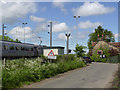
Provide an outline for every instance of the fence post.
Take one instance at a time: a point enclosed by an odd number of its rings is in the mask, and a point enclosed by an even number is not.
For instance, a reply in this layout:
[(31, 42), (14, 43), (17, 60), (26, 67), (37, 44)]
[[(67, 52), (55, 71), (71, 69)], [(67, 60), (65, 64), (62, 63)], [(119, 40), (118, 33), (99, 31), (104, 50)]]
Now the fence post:
[(6, 59), (4, 57), (4, 67), (6, 63)]

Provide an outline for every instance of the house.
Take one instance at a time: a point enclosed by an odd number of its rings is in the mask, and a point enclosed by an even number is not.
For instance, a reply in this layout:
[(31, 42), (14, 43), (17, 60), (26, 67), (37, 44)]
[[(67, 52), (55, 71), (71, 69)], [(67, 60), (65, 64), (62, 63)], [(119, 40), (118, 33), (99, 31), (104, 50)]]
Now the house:
[(118, 51), (119, 53), (120, 51), (120, 42), (106, 42), (101, 40), (101, 41), (96, 42), (92, 42), (92, 54), (98, 49), (102, 47), (103, 48), (109, 48), (109, 50), (113, 49)]

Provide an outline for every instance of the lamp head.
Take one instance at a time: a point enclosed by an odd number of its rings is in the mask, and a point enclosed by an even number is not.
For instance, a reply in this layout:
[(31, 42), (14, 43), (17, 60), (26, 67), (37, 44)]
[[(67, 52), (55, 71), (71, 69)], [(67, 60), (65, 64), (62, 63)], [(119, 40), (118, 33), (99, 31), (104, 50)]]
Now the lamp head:
[(73, 17), (76, 18), (76, 16)]
[(68, 35), (66, 34), (65, 34), (66, 36)]

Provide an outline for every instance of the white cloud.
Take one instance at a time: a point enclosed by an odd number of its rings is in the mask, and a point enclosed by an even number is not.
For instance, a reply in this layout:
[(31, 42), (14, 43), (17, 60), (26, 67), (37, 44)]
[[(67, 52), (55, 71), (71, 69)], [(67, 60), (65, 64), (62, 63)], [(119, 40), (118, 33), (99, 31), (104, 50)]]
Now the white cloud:
[(62, 40), (66, 40), (67, 38), (65, 35), (65, 33), (60, 33), (58, 36), (59, 39)]
[(45, 12), (47, 9), (47, 7), (42, 7), (40, 10), (40, 11)]
[[(18, 27), (13, 28), (10, 32), (9, 30), (9, 34), (13, 37), (12, 38), (16, 39), (20, 39), (18, 40), (23, 41), (24, 39), (24, 28), (18, 26)], [(35, 39), (34, 40), (37, 38), (35, 33), (33, 33), (31, 28), (29, 27), (25, 27), (25, 40), (27, 41)]]
[(63, 23), (54, 24), (53, 27), (53, 32), (57, 32), (68, 31), (69, 29), (67, 25), (65, 25), (67, 24), (63, 22)]
[(84, 40), (82, 39), (86, 39), (90, 33), (90, 31), (86, 31), (82, 32), (78, 32), (78, 38)]
[(46, 23), (41, 23), (36, 26), (36, 30), (37, 32), (44, 31), (48, 31), (48, 23), (44, 22)]
[[(60, 33), (58, 36), (58, 39), (61, 40), (67, 40), (67, 38), (65, 34), (68, 32), (64, 33)], [(69, 38), (72, 38), (71, 34)], [(70, 33), (69, 31), (68, 33)]]
[(1, 12), (0, 17), (2, 17), (2, 19), (0, 19), (0, 23), (1, 22), (8, 24), (12, 24), (18, 21), (20, 17), (21, 18), (27, 18), (25, 16), (29, 13), (35, 13), (37, 11), (36, 4), (31, 2), (32, 3), (26, 2), (22, 2), (18, 4), (14, 2), (10, 2), (10, 3), (3, 4), (5, 3), (0, 3), (0, 8), (2, 8), (2, 14)]
[(95, 22), (93, 23), (89, 21), (85, 21), (87, 22), (80, 22), (78, 26), (79, 28), (84, 29), (91, 28), (95, 28), (100, 25), (101, 25), (103, 24), (99, 22)]
[(115, 38), (119, 38), (120, 36), (120, 34), (116, 33), (115, 35), (114, 33)]
[[(67, 13), (67, 11), (64, 7), (64, 3), (66, 0), (58, 0), (54, 0), (53, 3), (54, 6), (59, 8), (61, 8), (59, 9), (65, 13)], [(62, 2), (60, 1), (64, 1)]]
[(112, 7), (105, 7), (104, 5), (97, 2), (92, 3), (88, 2), (85, 2), (83, 5), (77, 8), (73, 8), (72, 10), (74, 14), (75, 15), (86, 16), (99, 15), (110, 13), (114, 11), (116, 9)]
[(30, 16), (30, 19), (35, 22), (40, 22), (38, 23), (45, 21), (45, 18), (42, 18), (34, 16)]
[[(68, 26), (67, 26), (65, 22), (60, 23), (56, 21), (53, 21), (52, 24), (52, 32), (60, 32), (69, 31), (70, 30)], [(43, 22), (45, 23), (41, 23), (37, 25), (36, 30), (36, 31), (40, 32), (38, 31), (49, 31), (50, 29), (51, 28), (47, 26), (51, 24), (48, 22)]]

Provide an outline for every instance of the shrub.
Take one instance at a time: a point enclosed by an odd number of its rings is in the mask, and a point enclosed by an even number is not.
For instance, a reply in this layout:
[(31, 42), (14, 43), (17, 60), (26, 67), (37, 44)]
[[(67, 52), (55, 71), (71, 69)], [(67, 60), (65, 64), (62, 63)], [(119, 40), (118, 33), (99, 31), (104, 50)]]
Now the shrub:
[(101, 49), (97, 49), (91, 57), (90, 57), (92, 61), (99, 62), (106, 62), (106, 59), (104, 58), (100, 58), (100, 56), (101, 55), (97, 54), (97, 50), (103, 50), (103, 55), (105, 55), (107, 57), (111, 56), (110, 55), (109, 51), (108, 53), (109, 49), (107, 48), (99, 48)]
[[(8, 61), (6, 62), (6, 66), (3, 66), (2, 81), (3, 86), (1, 87), (6, 88), (14, 88), (22, 86), (24, 84), (30, 84), (30, 82), (34, 82), (43, 80), (43, 79), (51, 77), (56, 75), (67, 71), (70, 70), (81, 67), (84, 67), (85, 65), (86, 64), (82, 61), (78, 59), (76, 59), (75, 60), (74, 55), (66, 56), (68, 55), (64, 55), (62, 56), (58, 56), (62, 58), (60, 59), (64, 59), (63, 62), (55, 63), (47, 63), (42, 65), (38, 62), (42, 61), (39, 59), (35, 59), (27, 60), (29, 59), (23, 60), (23, 59)], [(63, 61), (59, 59), (61, 58), (56, 59), (61, 61)]]

